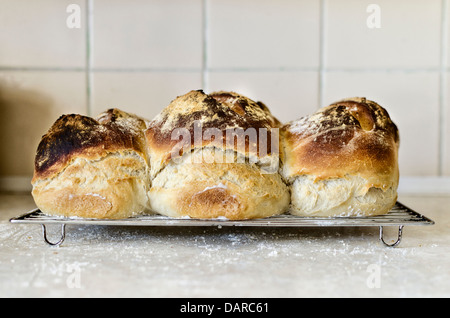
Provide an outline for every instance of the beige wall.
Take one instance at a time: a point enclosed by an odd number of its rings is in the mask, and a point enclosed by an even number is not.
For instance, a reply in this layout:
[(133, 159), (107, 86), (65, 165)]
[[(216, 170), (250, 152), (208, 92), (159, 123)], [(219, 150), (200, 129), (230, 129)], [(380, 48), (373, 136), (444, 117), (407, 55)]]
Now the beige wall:
[[(0, 0), (0, 179), (18, 176), (26, 179), (32, 175), (34, 153), (40, 138), (54, 121), (63, 113), (97, 114), (110, 107), (118, 107), (151, 119), (175, 97), (192, 89), (217, 90), (234, 90), (266, 103), (279, 118), (284, 121), (300, 117), (341, 98), (353, 96), (365, 96), (385, 106), (399, 127), (401, 136), (400, 164), (402, 176), (450, 176), (450, 13), (450, 0), (172, 0), (35, 0)], [(70, 29), (65, 21), (72, 14), (65, 11), (70, 4), (78, 4), (81, 10), (81, 28)], [(374, 2), (381, 10), (381, 28), (368, 28), (367, 21), (372, 13), (366, 10)]]

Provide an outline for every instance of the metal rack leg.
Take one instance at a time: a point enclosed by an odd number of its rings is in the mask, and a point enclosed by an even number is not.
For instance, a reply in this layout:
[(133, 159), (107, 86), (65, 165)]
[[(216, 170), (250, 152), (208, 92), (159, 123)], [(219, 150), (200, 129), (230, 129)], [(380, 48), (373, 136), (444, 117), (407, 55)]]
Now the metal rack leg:
[(401, 241), (402, 238), (403, 228), (405, 226), (401, 225), (400, 224), (398, 231), (398, 236), (397, 241), (392, 244), (390, 244), (386, 243), (383, 237), (383, 226), (380, 226), (380, 235), (379, 237), (381, 242), (385, 245), (389, 247), (395, 247), (399, 245)]
[(62, 244), (65, 239), (65, 233), (66, 235), (65, 228), (66, 224), (62, 224), (61, 229), (61, 238), (58, 242), (54, 243), (50, 242), (47, 237), (47, 232), (45, 224), (41, 224), (43, 233), (44, 241), (48, 244), (52, 246), (58, 246)]

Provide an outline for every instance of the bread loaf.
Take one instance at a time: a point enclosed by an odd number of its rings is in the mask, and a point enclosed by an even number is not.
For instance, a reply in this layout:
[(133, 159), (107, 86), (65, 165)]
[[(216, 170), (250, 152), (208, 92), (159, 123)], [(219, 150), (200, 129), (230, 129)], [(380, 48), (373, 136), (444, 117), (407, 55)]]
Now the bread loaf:
[(126, 113), (117, 109), (111, 109), (99, 115), (96, 119), (80, 115), (65, 115), (60, 117), (43, 137), (38, 147), (35, 163), (35, 171), (32, 181), (33, 189), (32, 194), (38, 207), (46, 214), (71, 217), (120, 219), (146, 212), (149, 207), (147, 194), (150, 186), (149, 181), (149, 173), (148, 158), (145, 139), (146, 121), (134, 115)]
[(259, 218), (283, 213), (289, 205), (289, 193), (278, 172), (279, 156), (278, 135), (279, 121), (273, 116), (265, 105), (233, 92), (217, 92), (209, 95), (200, 90), (190, 92), (173, 100), (150, 124), (146, 134), (148, 143), (151, 169), (150, 175), (152, 186), (149, 193), (151, 208), (158, 213), (173, 217), (214, 218), (222, 217), (233, 220)]
[(282, 176), (290, 186), (291, 194), (291, 213), (300, 216), (367, 216), (387, 213), (396, 202), (399, 177), (398, 162), (399, 132), (386, 110), (376, 103), (363, 98), (350, 98), (321, 109), (313, 114), (288, 123), (282, 128), (283, 152)]

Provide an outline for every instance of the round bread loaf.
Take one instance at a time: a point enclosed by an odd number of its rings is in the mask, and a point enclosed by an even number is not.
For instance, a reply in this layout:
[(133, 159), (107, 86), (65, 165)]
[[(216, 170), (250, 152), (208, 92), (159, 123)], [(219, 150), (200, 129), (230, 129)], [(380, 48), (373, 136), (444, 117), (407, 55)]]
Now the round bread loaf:
[(43, 137), (38, 147), (35, 163), (35, 169), (32, 181), (33, 189), (32, 194), (39, 209), (45, 214), (72, 217), (121, 219), (148, 211), (149, 169), (145, 138), (146, 121), (132, 114), (126, 113), (117, 109), (110, 109), (95, 119), (80, 115), (64, 115), (60, 117)]
[(369, 216), (387, 213), (396, 202), (399, 177), (398, 162), (399, 135), (397, 127), (391, 120), (386, 110), (376, 103), (363, 98), (350, 98), (321, 109), (313, 114), (288, 123), (282, 129), (283, 156), (281, 174), (291, 189), (291, 213), (300, 216)]
[(278, 130), (280, 123), (270, 112), (265, 105), (233, 92), (217, 92), (209, 95), (200, 90), (190, 92), (173, 100), (150, 124), (146, 134), (149, 147), (152, 186), (149, 193), (150, 203), (154, 212), (173, 217), (214, 218), (222, 217), (233, 220), (267, 217), (285, 212), (289, 205), (289, 191), (278, 172), (279, 160)]

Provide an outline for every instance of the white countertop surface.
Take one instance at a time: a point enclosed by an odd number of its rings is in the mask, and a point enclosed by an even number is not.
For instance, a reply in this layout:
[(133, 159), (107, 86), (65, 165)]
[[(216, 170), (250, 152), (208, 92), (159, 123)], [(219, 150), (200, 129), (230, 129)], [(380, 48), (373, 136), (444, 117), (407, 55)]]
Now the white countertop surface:
[[(69, 225), (65, 242), (59, 247), (51, 247), (44, 243), (40, 225), (10, 224), (9, 219), (35, 208), (31, 195), (4, 195), (0, 196), (0, 297), (259, 297), (450, 297), (450, 196), (400, 196), (399, 201), (437, 222), (431, 226), (405, 226), (402, 243), (396, 248), (385, 247), (378, 239), (379, 230), (375, 227), (359, 228), (311, 228), (289, 229), (245, 228), (114, 227)], [(58, 237), (60, 229), (58, 225), (49, 226), (49, 237)], [(396, 238), (398, 228), (388, 228), (385, 235), (389, 239)]]

